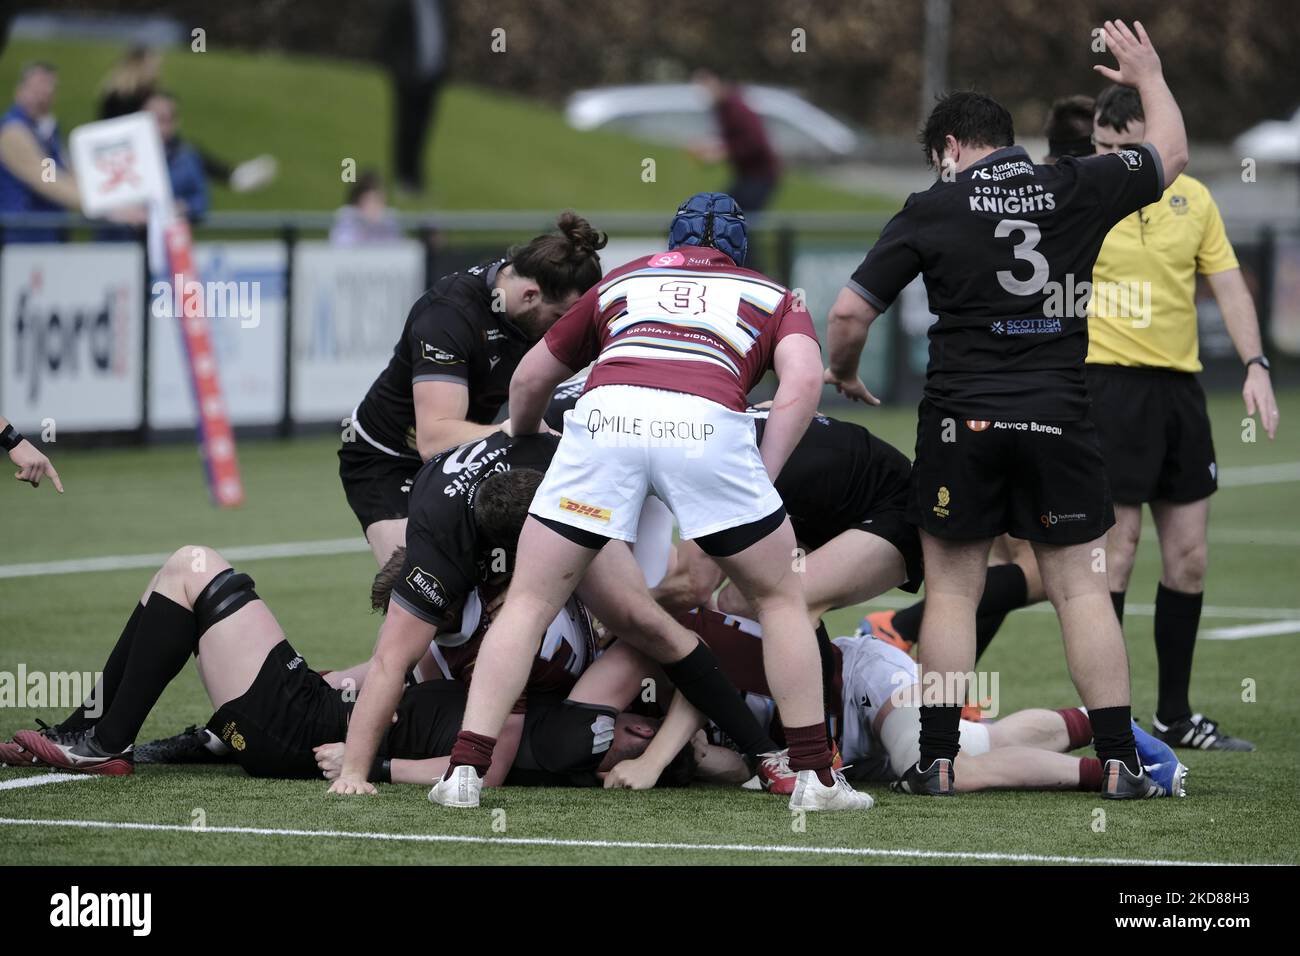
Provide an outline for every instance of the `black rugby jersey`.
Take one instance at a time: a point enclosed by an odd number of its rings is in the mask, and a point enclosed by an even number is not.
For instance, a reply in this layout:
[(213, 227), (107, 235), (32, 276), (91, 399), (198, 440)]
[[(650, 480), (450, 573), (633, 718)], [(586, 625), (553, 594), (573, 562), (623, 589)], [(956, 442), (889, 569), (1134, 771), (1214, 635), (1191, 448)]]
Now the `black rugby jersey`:
[(413, 384), (424, 381), (447, 381), (465, 384), (470, 392), (466, 420), (479, 424), (492, 424), (507, 398), (512, 374), (532, 343), (502, 311), (493, 310), (493, 287), (503, 259), (442, 277), (416, 301), (409, 313), (390, 362), (368, 390), (355, 415), (361, 437), (380, 450), (406, 457), (417, 458)]
[(1001, 148), (947, 182), (940, 180), (926, 191), (912, 194), (900, 212), (893, 217), (850, 280), (849, 287), (882, 312), (919, 273), (924, 279), (931, 311), (938, 317), (929, 329), (930, 347), (925, 394), (936, 406), (966, 419), (1072, 421), (1086, 417), (1088, 404), (1083, 369), (1087, 348), (1087, 308), (1093, 265), (1106, 234), (1121, 219), (1162, 196), (1163, 175), (1158, 154), (1149, 146), (1085, 158), (1064, 157), (1057, 165), (1034, 165), (1021, 147)]

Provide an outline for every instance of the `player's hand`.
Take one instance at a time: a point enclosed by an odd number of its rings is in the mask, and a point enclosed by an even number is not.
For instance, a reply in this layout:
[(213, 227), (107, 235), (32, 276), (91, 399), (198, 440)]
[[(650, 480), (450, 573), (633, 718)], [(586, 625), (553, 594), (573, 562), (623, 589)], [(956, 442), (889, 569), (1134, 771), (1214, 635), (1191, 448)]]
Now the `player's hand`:
[(1161, 78), (1162, 70), (1160, 60), (1139, 20), (1134, 22), (1135, 33), (1121, 20), (1106, 20), (1103, 27), (1107, 49), (1115, 56), (1119, 69), (1096, 64), (1093, 69), (1116, 84), (1138, 87), (1148, 81)]
[(341, 773), (345, 749), (345, 744), (341, 742), (335, 742), (317, 746), (313, 748), (316, 761), (325, 779), (333, 781), (337, 779)]
[(882, 403), (869, 391), (859, 376), (841, 379), (830, 369), (826, 369), (824, 373), (824, 383), (832, 385), (840, 394), (853, 401), (858, 401), (877, 406)]
[(652, 789), (662, 773), (662, 769), (651, 764), (642, 757), (622, 761), (607, 773), (604, 783), (604, 789), (619, 789), (642, 790)]
[(1280, 415), (1275, 398), (1270, 376), (1267, 370), (1258, 365), (1252, 365), (1248, 371), (1242, 392), (1248, 415), (1254, 416), (1258, 413), (1261, 422), (1271, 440), (1275, 438)]
[(14, 478), (30, 483), (34, 487), (38, 487), (42, 478), (48, 475), (57, 491), (62, 494), (64, 490), (57, 472), (47, 456), (33, 446), (30, 441), (25, 439), (8, 452), (11, 461), (19, 467)]
[(340, 776), (332, 782), (328, 792), (332, 794), (345, 795), (375, 795), (377, 791), (373, 784), (367, 781)]

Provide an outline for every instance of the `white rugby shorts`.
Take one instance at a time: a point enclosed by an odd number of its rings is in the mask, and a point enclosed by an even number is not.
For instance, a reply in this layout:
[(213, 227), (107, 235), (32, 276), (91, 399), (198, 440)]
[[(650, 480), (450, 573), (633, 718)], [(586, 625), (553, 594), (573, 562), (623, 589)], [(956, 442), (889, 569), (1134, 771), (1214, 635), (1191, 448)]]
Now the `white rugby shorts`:
[(753, 418), (696, 395), (627, 385), (602, 385), (586, 393), (565, 416), (562, 439), (530, 506), (531, 514), (611, 538), (634, 542), (646, 495), (658, 496), (675, 515), (682, 539), (690, 540), (754, 522), (777, 511), (783, 504), (766, 472), (756, 442)]

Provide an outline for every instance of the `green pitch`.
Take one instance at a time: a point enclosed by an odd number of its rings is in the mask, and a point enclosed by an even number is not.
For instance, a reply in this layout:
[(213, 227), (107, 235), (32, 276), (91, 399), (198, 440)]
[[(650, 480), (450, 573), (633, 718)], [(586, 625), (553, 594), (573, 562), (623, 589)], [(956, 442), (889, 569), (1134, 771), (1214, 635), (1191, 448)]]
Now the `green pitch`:
[[(877, 806), (869, 813), (792, 819), (783, 801), (757, 794), (712, 788), (650, 793), (507, 789), (489, 792), (480, 811), (458, 812), (431, 807), (421, 787), (385, 786), (372, 798), (327, 798), (324, 783), (253, 781), (234, 768), (143, 768), (131, 779), (87, 779), (14, 789), (43, 771), (0, 769), (0, 864), (247, 863), (671, 863), (675, 864), (973, 862), (972, 853), (1009, 857), (1300, 863), (1297, 720), (1300, 638), (1295, 632), (1233, 640), (1209, 639), (1215, 630), (1290, 621), (1300, 631), (1300, 597), (1296, 593), (1300, 439), (1292, 422), (1300, 392), (1282, 395), (1284, 434), (1276, 443), (1240, 441), (1242, 412), (1236, 395), (1215, 396), (1211, 408), (1225, 486), (1214, 500), (1206, 616), (1198, 649), (1192, 702), (1261, 748), (1254, 754), (1190, 754), (1189, 797), (1143, 804), (1107, 804), (1082, 792), (970, 794), (953, 801), (913, 801), (876, 788)], [(98, 669), (150, 570), (85, 570), (15, 578), (17, 564), (164, 553), (189, 542), (228, 548), (361, 538), (337, 483), (334, 439), (246, 443), (240, 449), (249, 502), (237, 511), (222, 513), (210, 506), (193, 446), (101, 452), (53, 451), (68, 494), (0, 484), (0, 672)], [(360, 551), (235, 562), (253, 575), (294, 645), (318, 668), (344, 666), (367, 656), (380, 621), (366, 610), (372, 557)], [(1053, 616), (1031, 609), (1013, 614), (981, 666), (999, 672), (1002, 710), (1075, 704)], [(1126, 620), (1137, 716), (1148, 722), (1155, 702), (1150, 610), (1159, 566), (1153, 538), (1143, 544)], [(187, 671), (166, 693), (142, 731), (145, 740), (205, 721), (210, 711), (195, 674)], [(908, 450), (915, 419), (909, 407), (865, 412), (872, 429)], [(0, 707), (0, 738), (61, 712)], [(831, 634), (849, 633), (861, 608), (832, 615)], [(894, 591), (883, 600), (898, 607), (906, 596)]]

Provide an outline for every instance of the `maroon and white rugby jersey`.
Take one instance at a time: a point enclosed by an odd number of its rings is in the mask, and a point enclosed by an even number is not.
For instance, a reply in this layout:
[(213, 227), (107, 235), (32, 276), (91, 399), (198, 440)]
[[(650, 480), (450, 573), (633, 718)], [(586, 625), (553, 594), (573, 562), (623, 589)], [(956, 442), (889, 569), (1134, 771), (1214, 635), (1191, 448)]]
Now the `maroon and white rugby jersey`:
[[(528, 694), (565, 696), (570, 692), (579, 677), (596, 657), (594, 630), (587, 609), (576, 596), (572, 596), (549, 626), (535, 657), (523, 697), (516, 704), (513, 712), (522, 713)], [(483, 611), (483, 603), (495, 597), (494, 589), (482, 588), (471, 592), (465, 601), (458, 630), (439, 633), (429, 645), (429, 650), (421, 662), (421, 676), (426, 680), (434, 677), (434, 666), (444, 679), (470, 684), (479, 650), (490, 623)]]
[(611, 272), (601, 283), (584, 294), (544, 337), (549, 349), (560, 362), (577, 371), (595, 360), (586, 388), (615, 384), (641, 386), (697, 395), (738, 411), (745, 411), (747, 394), (770, 368), (777, 343), (786, 335), (797, 333), (817, 340), (811, 317), (788, 290), (755, 271), (737, 267), (727, 255), (707, 247), (684, 247), (634, 260)]

